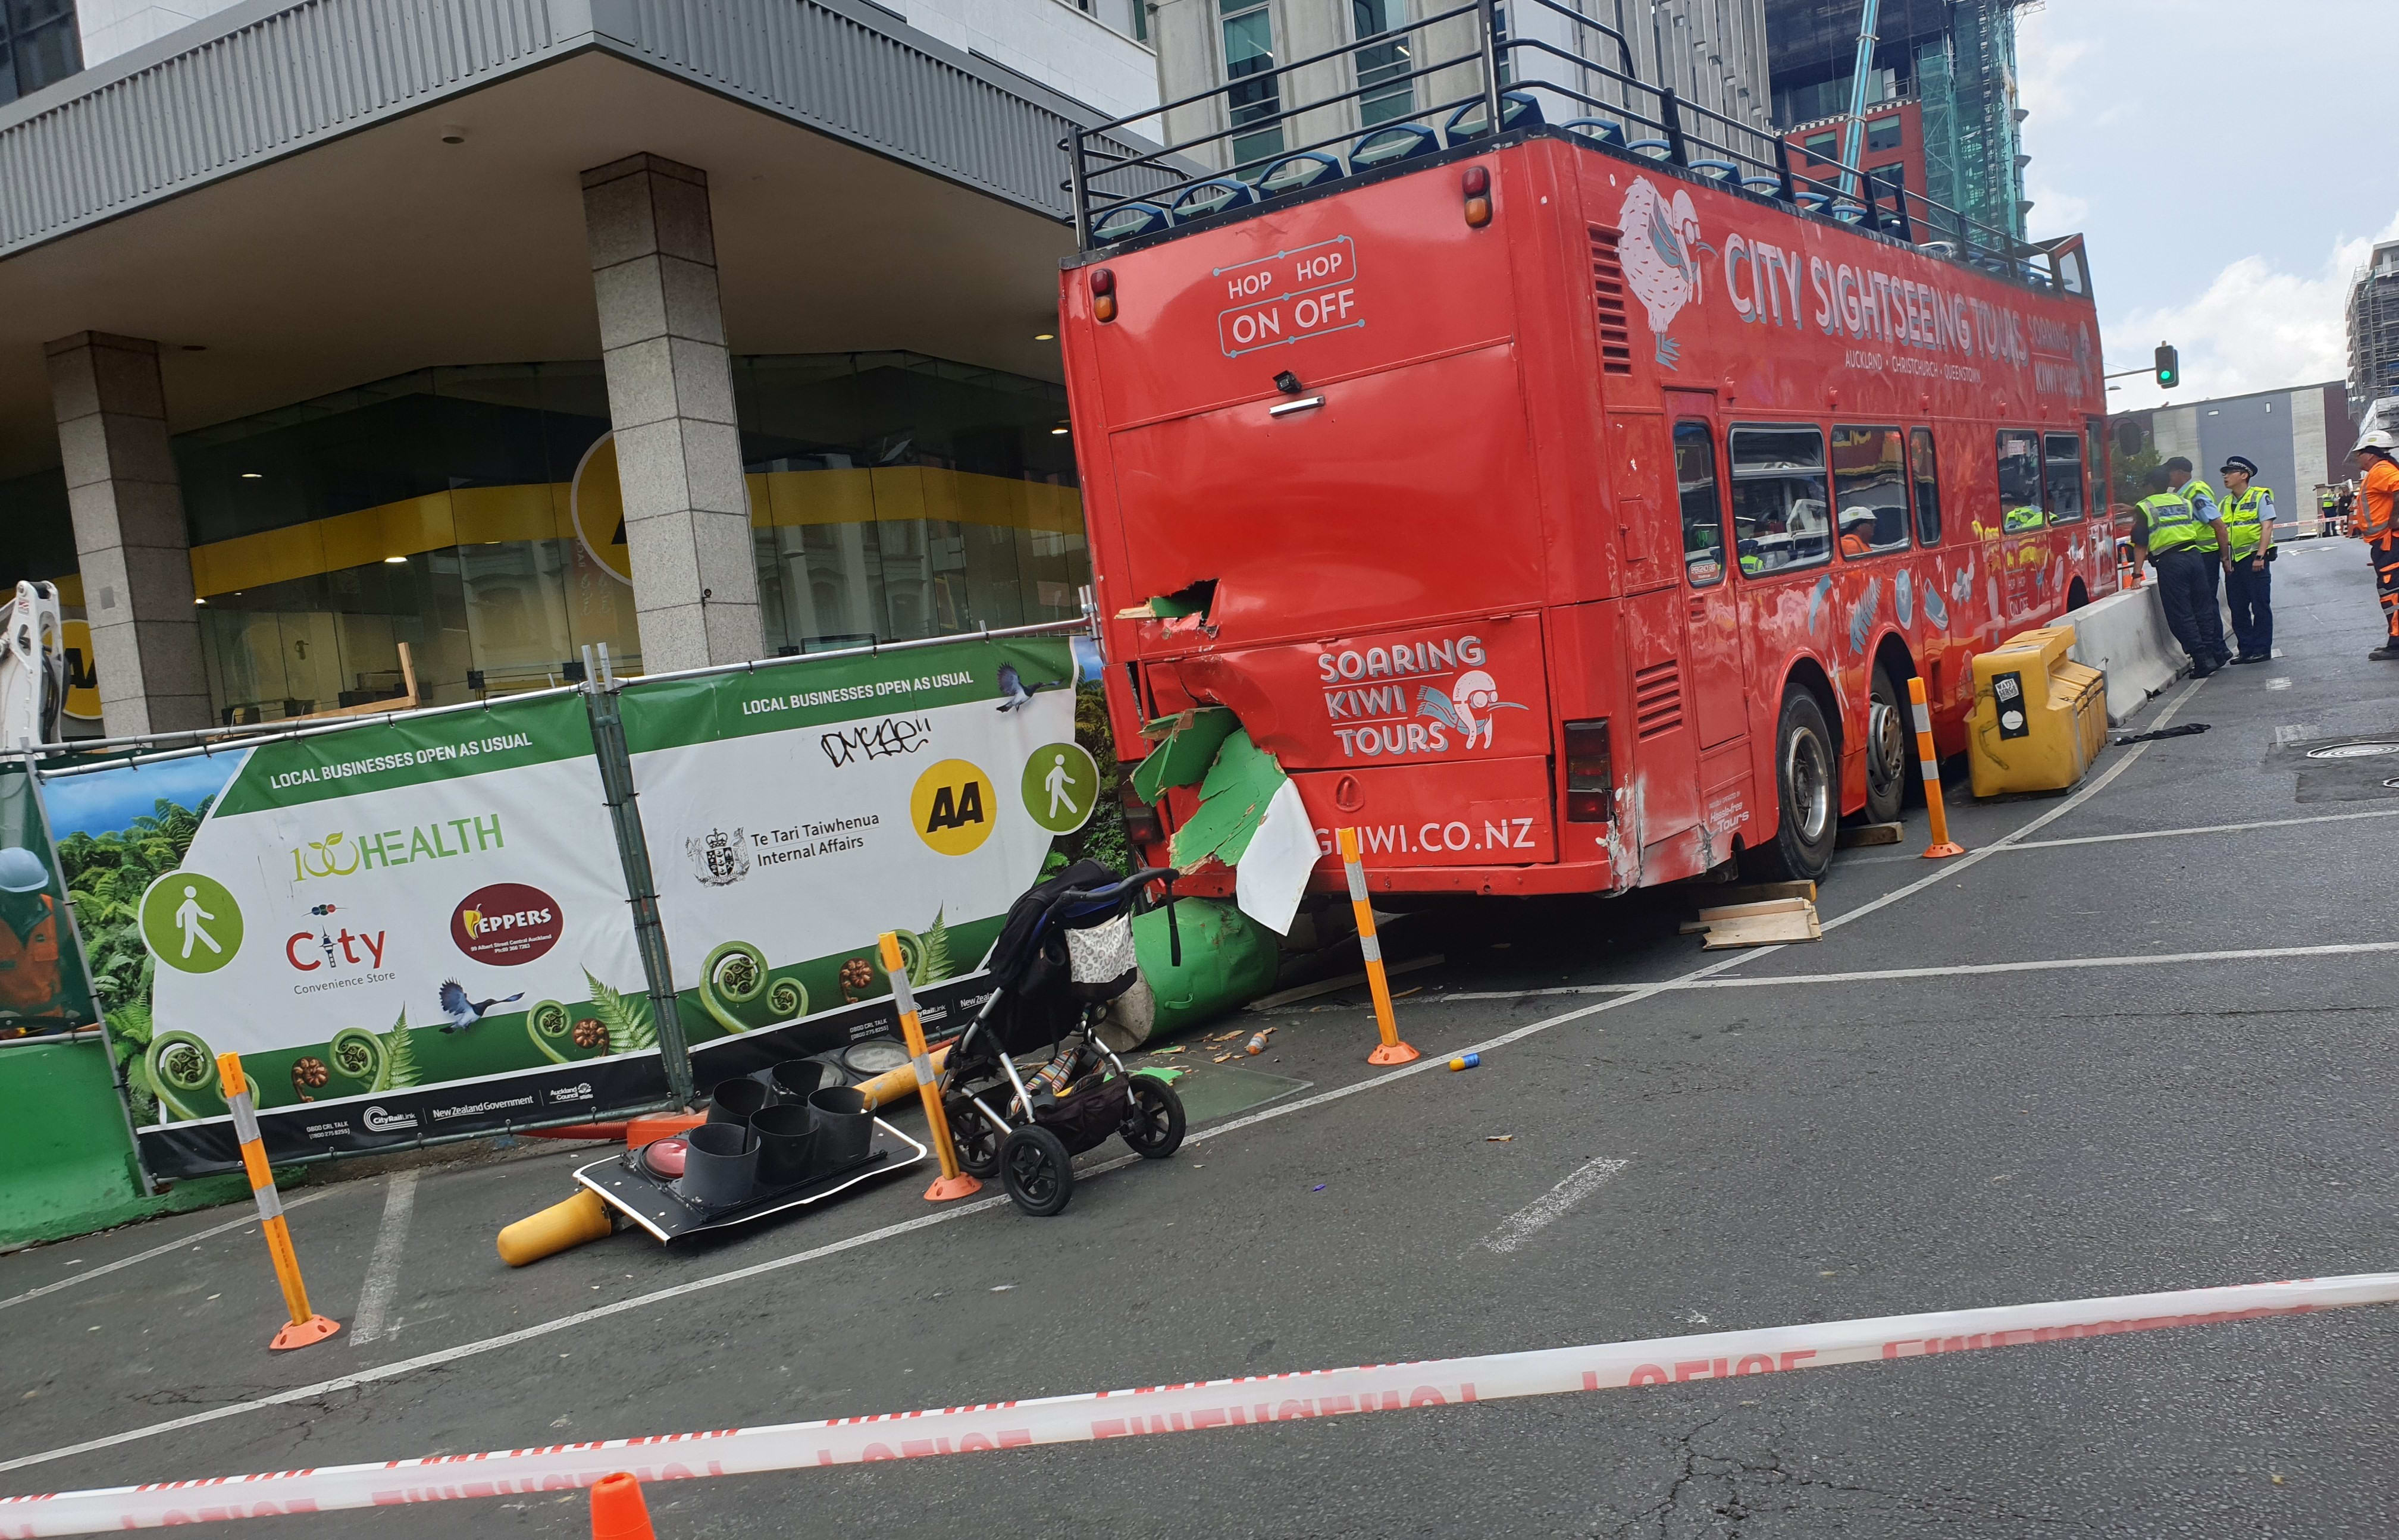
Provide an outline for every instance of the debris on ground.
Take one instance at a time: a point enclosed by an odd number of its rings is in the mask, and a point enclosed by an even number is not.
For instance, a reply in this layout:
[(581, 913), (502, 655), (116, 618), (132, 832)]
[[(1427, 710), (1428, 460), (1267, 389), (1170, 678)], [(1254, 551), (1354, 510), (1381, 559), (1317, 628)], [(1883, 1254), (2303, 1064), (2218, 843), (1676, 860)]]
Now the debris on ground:
[(2117, 736), (2111, 741), (2117, 747), (2202, 734), (2209, 730), (2209, 724), (2204, 723), (2189, 723), (2161, 730)]
[(1480, 1066), (1481, 1059), (1479, 1052), (1471, 1052), (1463, 1055), (1452, 1057), (1447, 1062), (1447, 1068), (1454, 1073)]
[[(1250, 1002), (1247, 1009), (1264, 1010), (1367, 983), (1367, 975), (1362, 970), (1278, 992)], [(1445, 961), (1445, 954), (1435, 953), (1388, 965), (1385, 971), (1388, 978), (1437, 966)]]
[(1511, 1142), (1515, 1137), (1511, 1134), (1485, 1136), (1485, 1142)]
[(1904, 836), (1904, 824), (1891, 822), (1842, 827), (1837, 834), (1837, 848), (1900, 844)]
[(1697, 919), (1680, 927), (1685, 934), (1700, 933), (1704, 936), (1703, 951), (1819, 940), (1823, 932), (1814, 903), (1806, 898), (1791, 897), (1701, 910)]
[(1255, 1056), (1264, 1052), (1267, 1045), (1268, 1036), (1276, 1029), (1268, 1028), (1255, 1033), (1249, 1040), (1243, 1050), (1247, 1055)]

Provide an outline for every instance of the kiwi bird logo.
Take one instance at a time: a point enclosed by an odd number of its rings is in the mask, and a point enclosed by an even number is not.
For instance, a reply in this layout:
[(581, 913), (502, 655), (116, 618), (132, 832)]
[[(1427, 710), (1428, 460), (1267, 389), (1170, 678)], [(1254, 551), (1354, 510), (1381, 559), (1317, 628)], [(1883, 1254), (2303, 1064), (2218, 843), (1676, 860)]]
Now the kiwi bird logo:
[(1702, 278), (1699, 253), (1716, 250), (1700, 239), (1700, 225), (1688, 190), (1676, 189), (1670, 202), (1647, 178), (1636, 178), (1626, 194), (1620, 214), (1620, 236), (1619, 253), (1628, 282), (1642, 304), (1656, 339), (1656, 361), (1671, 369), (1677, 366), (1680, 345), (1667, 333), (1682, 308), (1702, 298)]
[(1502, 709), (1527, 709), (1522, 704), (1503, 701), (1492, 675), (1478, 669), (1460, 674), (1447, 694), (1433, 686), (1420, 686), (1416, 714), (1441, 723), (1464, 734), (1466, 747), (1472, 747), (1479, 739), (1486, 748), (1492, 744), (1497, 724), (1490, 713)]

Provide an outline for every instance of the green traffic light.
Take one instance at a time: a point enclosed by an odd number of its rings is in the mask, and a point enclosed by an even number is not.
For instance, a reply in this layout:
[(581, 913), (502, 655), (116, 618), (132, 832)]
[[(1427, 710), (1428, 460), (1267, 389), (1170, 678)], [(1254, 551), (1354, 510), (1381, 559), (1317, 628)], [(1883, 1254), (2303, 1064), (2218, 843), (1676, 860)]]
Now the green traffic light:
[(2161, 344), (2154, 352), (2155, 381), (2162, 387), (2172, 388), (2179, 384), (2178, 354), (2176, 348), (2170, 344)]

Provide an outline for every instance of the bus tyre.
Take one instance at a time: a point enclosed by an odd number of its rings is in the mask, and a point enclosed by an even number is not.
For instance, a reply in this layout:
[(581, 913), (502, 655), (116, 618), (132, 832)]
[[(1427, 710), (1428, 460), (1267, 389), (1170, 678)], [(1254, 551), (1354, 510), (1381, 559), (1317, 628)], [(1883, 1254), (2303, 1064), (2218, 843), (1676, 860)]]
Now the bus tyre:
[(1899, 820), (1916, 758), (1912, 719), (1904, 694), (1885, 664), (1877, 663), (1872, 673), (1866, 736), (1866, 766), (1867, 792), (1865, 822), (1888, 823)]
[(1837, 820), (1837, 758), (1822, 709), (1812, 692), (1796, 685), (1785, 691), (1774, 742), (1779, 819), (1774, 838), (1754, 854), (1757, 878), (1773, 881), (1816, 881), (1827, 871), (1836, 842)]

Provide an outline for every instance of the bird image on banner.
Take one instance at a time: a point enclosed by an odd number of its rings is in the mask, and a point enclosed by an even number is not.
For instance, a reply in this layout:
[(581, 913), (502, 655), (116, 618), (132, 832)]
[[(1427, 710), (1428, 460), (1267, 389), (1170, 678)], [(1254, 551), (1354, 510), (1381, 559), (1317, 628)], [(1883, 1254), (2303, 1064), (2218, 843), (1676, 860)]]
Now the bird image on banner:
[(1499, 699), (1496, 682), (1487, 672), (1473, 670), (1459, 675), (1447, 694), (1433, 686), (1420, 686), (1416, 714), (1441, 723), (1465, 735), (1465, 746), (1471, 747), (1478, 739), (1487, 747), (1493, 742), (1497, 723), (1487, 713), (1500, 709), (1527, 709), (1524, 705)]
[(1056, 680), (1026, 686), (1013, 665), (1003, 663), (997, 670), (997, 679), (1002, 698), (997, 709), (1004, 712), (1017, 709), (1029, 702), (1034, 695), (1043, 691), (1065, 687), (1068, 682), (1064, 680)]
[(1682, 307), (1701, 299), (1701, 273), (1698, 253), (1716, 250), (1700, 239), (1700, 224), (1687, 190), (1676, 189), (1670, 203), (1647, 178), (1635, 178), (1620, 208), (1619, 253), (1627, 279), (1645, 309), (1656, 340), (1656, 361), (1671, 369), (1678, 366), (1679, 345), (1667, 332)]
[(443, 981), (439, 993), (440, 1008), (452, 1023), (439, 1029), (445, 1033), (466, 1031), (476, 1024), (492, 1006), (513, 1003), (524, 997), (522, 992), (506, 997), (472, 1002), (455, 979)]

